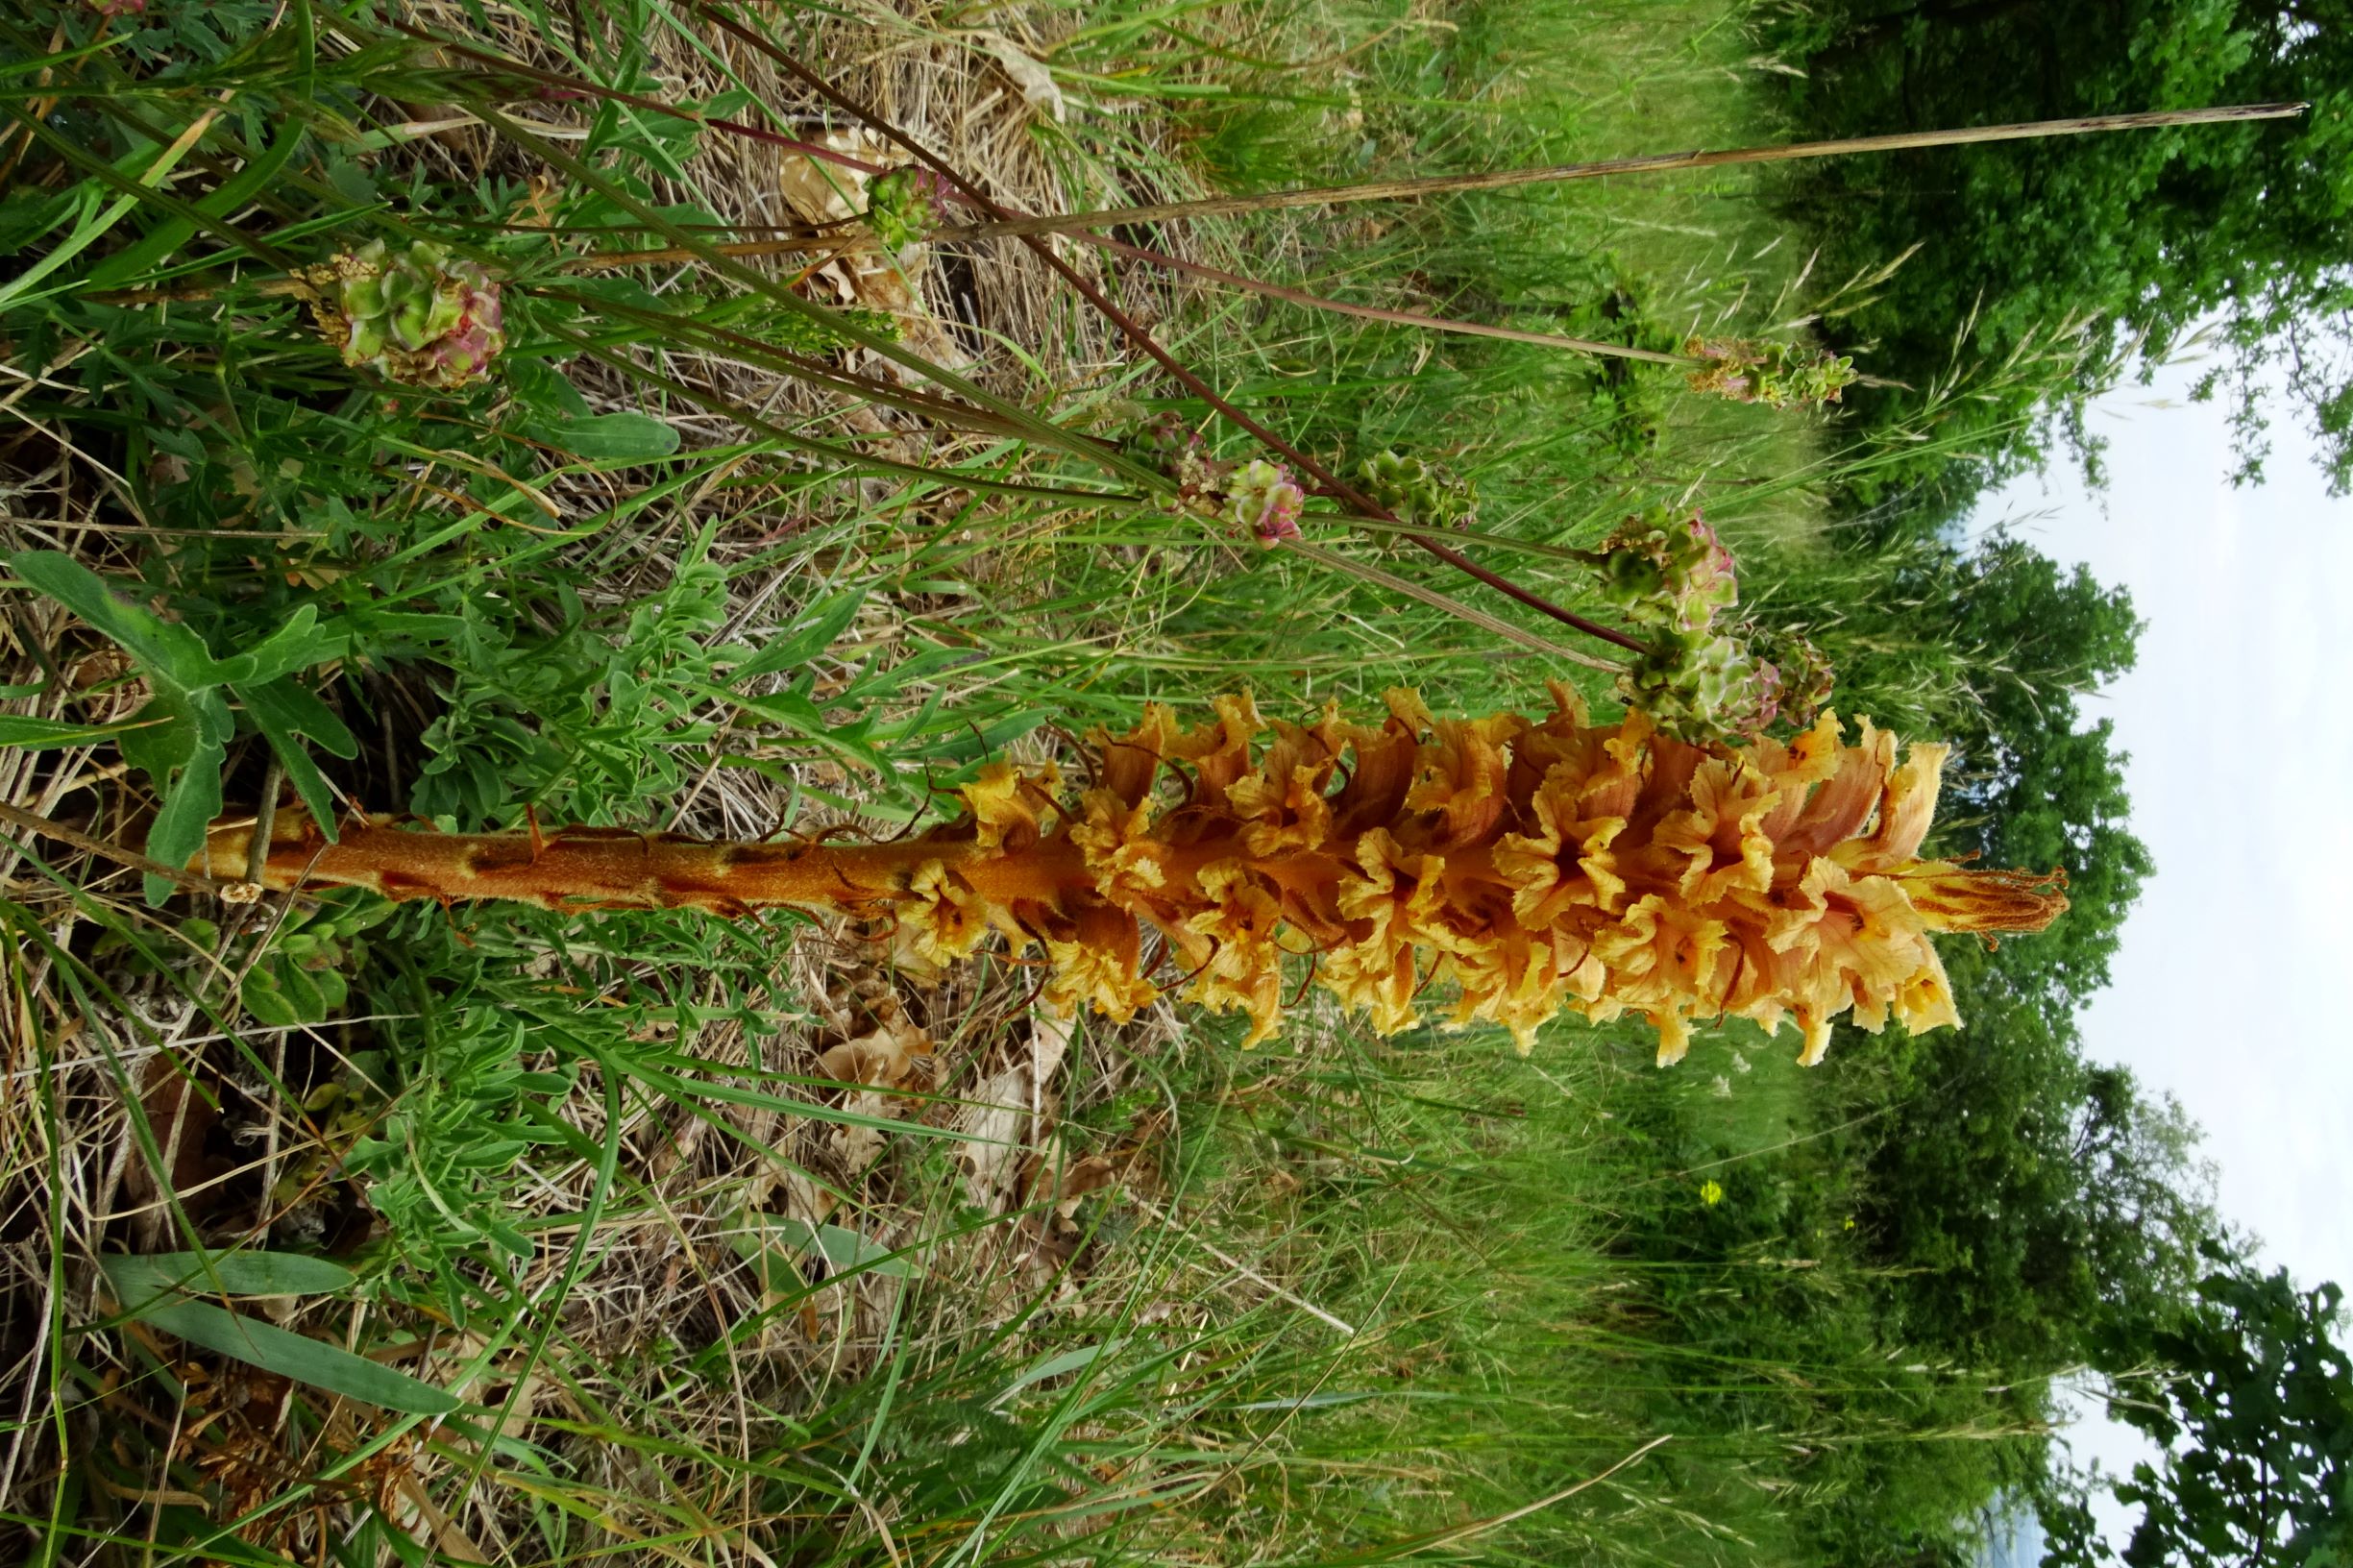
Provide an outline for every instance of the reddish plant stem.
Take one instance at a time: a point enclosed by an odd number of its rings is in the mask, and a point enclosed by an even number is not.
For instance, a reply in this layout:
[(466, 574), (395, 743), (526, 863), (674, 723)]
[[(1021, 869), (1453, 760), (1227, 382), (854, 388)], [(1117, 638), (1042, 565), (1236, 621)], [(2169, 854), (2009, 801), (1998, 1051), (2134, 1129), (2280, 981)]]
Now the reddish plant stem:
[[(505, 898), (558, 909), (694, 908), (734, 919), (769, 907), (871, 916), (905, 898), (909, 875), (925, 860), (964, 864), (979, 855), (974, 844), (919, 838), (893, 844), (722, 843), (662, 833), (570, 826), (515, 833), (464, 835), (404, 829), (387, 816), (346, 821), (332, 845), (306, 819), (297, 817), (265, 831), (257, 825), (216, 823), (196, 865), (210, 874), (233, 876), (257, 863), (262, 886), (279, 891), (336, 886), (360, 886), (394, 899), (429, 898), (445, 902)], [(1034, 855), (970, 868), (1000, 897), (1049, 897), (1075, 873), (1076, 852), (1060, 844), (1057, 858)]]
[[(1228, 401), (1155, 341), (1151, 334), (1054, 252), (1046, 239), (1021, 233), (1020, 240), (1094, 306), (1140, 350), (1229, 421), (1293, 462), (1317, 481), (1320, 491), (1365, 515), (1403, 526), (1400, 521), (1366, 495)], [(969, 184), (960, 172), (869, 108), (840, 92), (782, 50), (706, 4), (697, 8), (719, 27), (759, 52), (841, 110), (864, 122), (948, 182), (967, 203), (1008, 222), (1019, 216)], [(1478, 564), (1461, 552), (1415, 532), (1405, 536), (1431, 554), (1534, 610), (1571, 627), (1631, 651), (1645, 651), (1639, 640), (1563, 608)]]
[(432, 34), (412, 24), (395, 21), (391, 27), (411, 37), (481, 64), (500, 74), (517, 76), (582, 97), (622, 104), (649, 112), (715, 129), (861, 173), (875, 174), (887, 172), (883, 167), (804, 140), (744, 123), (709, 115), (570, 76), (546, 70)]

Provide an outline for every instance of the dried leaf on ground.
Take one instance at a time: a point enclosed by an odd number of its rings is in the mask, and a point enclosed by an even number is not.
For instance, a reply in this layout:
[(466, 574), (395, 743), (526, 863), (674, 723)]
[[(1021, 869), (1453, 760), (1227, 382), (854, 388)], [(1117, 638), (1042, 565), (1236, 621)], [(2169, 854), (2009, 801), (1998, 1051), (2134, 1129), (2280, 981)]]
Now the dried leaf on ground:
[[(833, 292), (835, 303), (888, 312), (898, 321), (900, 345), (944, 369), (962, 370), (974, 361), (924, 302), (919, 285), (928, 269), (929, 246), (911, 246), (895, 257), (871, 249), (853, 250), (826, 260), (809, 275)], [(779, 192), (796, 215), (816, 226), (849, 226), (864, 212), (871, 175), (807, 157), (788, 157), (780, 161), (777, 176)], [(871, 133), (833, 133), (817, 139), (819, 145), (863, 162), (892, 167), (905, 160), (895, 148)], [(865, 368), (901, 381), (920, 379), (895, 362), (860, 350)], [(863, 227), (845, 227), (845, 242), (864, 238)]]
[[(851, 1037), (821, 1051), (818, 1063), (822, 1075), (858, 1089), (845, 1100), (845, 1109), (862, 1116), (895, 1119), (908, 1106), (900, 1090), (926, 1088), (931, 1084), (934, 1047), (930, 1036), (914, 1022), (878, 970), (857, 970), (827, 999), (839, 1028), (857, 1030)], [(842, 1125), (829, 1134), (826, 1144), (851, 1178), (862, 1174), (881, 1156), (887, 1136), (874, 1126)]]
[(887, 997), (871, 1017), (872, 1028), (822, 1051), (818, 1059), (821, 1072), (835, 1081), (868, 1088), (902, 1089), (929, 1076), (925, 1065), (935, 1049), (929, 1035), (913, 1023), (895, 998)]
[(1067, 107), (1063, 92), (1046, 66), (1031, 54), (999, 33), (985, 30), (973, 33), (970, 37), (999, 64), (1027, 103), (1060, 124), (1067, 119)]
[(969, 1200), (990, 1213), (1001, 1213), (1012, 1202), (1022, 1155), (1043, 1136), (1043, 1089), (1059, 1070), (1071, 1042), (1074, 1021), (1041, 1013), (1032, 1016), (1030, 1058), (993, 1075), (973, 1095), (977, 1102), (959, 1120), (968, 1140), (959, 1156)]

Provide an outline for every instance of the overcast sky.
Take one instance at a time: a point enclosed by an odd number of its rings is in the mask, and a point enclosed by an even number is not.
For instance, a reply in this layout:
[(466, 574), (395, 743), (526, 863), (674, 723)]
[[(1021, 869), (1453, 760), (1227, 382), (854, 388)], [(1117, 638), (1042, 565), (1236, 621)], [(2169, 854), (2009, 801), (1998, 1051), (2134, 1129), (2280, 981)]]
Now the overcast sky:
[[(2113, 718), (2127, 763), (2134, 830), (2150, 845), (2157, 870), (2124, 926), (2113, 980), (2080, 1020), (2089, 1055), (2131, 1066), (2146, 1086), (2172, 1090), (2204, 1129), (2225, 1216), (2262, 1238), (2261, 1258), (2308, 1286), (2329, 1279), (2353, 1286), (2353, 1210), (2346, 1176), (2353, 1128), (2353, 502), (2329, 499), (2294, 409), (2278, 407), (2265, 485), (2237, 490), (2222, 407), (2187, 401), (2196, 368), (2180, 365), (2098, 401), (2090, 427), (2108, 441), (2106, 490), (2093, 495), (2071, 472), (2025, 479), (1986, 500), (1974, 519), (1979, 527), (2004, 523), (2062, 563), (2085, 562), (2102, 582), (2126, 586), (2146, 625), (2136, 669), (2085, 705), (2090, 718)], [(2129, 1459), (2131, 1434), (2080, 1430), (2078, 1453)]]

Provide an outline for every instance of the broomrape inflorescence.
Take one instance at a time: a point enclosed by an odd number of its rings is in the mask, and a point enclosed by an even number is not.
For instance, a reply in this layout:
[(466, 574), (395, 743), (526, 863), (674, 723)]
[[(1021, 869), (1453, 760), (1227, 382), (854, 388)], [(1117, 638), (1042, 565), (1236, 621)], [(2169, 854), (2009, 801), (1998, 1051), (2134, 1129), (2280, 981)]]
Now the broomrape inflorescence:
[[(1188, 1001), (1247, 1016), (1250, 1045), (1277, 1033), (1292, 964), (1387, 1034), (1412, 1026), (1434, 999), (1451, 1025), (1497, 1022), (1527, 1051), (1540, 1024), (1566, 1011), (1598, 1022), (1636, 1012), (1656, 1028), (1662, 1066), (1682, 1056), (1696, 1018), (1798, 1024), (1805, 1064), (1820, 1061), (1840, 1015), (1875, 1033), (1891, 1017), (1916, 1031), (1958, 1022), (1932, 933), (2040, 930), (2066, 907), (2062, 875), (1989, 870), (1921, 857), (1947, 747), (1918, 744), (1900, 761), (1897, 740), (1863, 720), (1854, 738), (1829, 714), (1793, 740), (1702, 747), (1664, 735), (1645, 713), (1595, 726), (1574, 695), (1556, 686), (1552, 714), (1437, 720), (1410, 691), (1390, 692), (1385, 723), (1352, 724), (1331, 707), (1311, 724), (1266, 723), (1247, 695), (1218, 698), (1214, 723), (1185, 730), (1158, 704), (1124, 737), (1093, 736), (1086, 787), (1069, 790), (1056, 767), (995, 763), (961, 791), (961, 819), (895, 843), (717, 843), (599, 828), (467, 837), (404, 829), (383, 819), (348, 825), (333, 845), (299, 815), (280, 813), (263, 864), (267, 885), (358, 884), (394, 898), (522, 899), (559, 909), (693, 907), (726, 917), (781, 906), (883, 922), (908, 958), (933, 964), (971, 958), (995, 935), (1017, 954), (1042, 950), (1044, 1001), (1125, 1020), (1160, 994), (1160, 969)], [(222, 823), (194, 869), (241, 878), (252, 829)]]

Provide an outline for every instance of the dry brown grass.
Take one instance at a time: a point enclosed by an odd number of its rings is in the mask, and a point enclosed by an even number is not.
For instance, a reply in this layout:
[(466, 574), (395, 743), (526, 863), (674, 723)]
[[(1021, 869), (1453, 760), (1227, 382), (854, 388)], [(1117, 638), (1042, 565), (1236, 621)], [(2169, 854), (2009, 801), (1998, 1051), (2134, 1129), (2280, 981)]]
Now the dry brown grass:
[[(679, 1562), (680, 1547), (630, 1544), (704, 1520), (692, 1561), (760, 1563), (790, 1531), (751, 1475), (590, 1433), (609, 1420), (648, 1419), (687, 1448), (750, 1458), (894, 1354), (912, 1382), (991, 1333), (1012, 1332), (1003, 1364), (1052, 1339), (1057, 1314), (1121, 1311), (1168, 1334), (1210, 1329), (1285, 1286), (1235, 1252), (1102, 1245), (1088, 1228), (1111, 1204), (1133, 1229), (1179, 1230), (1202, 1216), (1177, 1212), (1156, 1170), (1165, 1115), (1146, 1112), (1081, 1145), (1063, 1127), (1158, 1094), (1148, 1080), (1189, 1046), (1165, 1010), (1120, 1033), (1073, 1032), (1033, 1011), (1034, 974), (1011, 964), (919, 986), (844, 936), (778, 937), (770, 992), (807, 1016), (753, 1047), (731, 1022), (653, 1030), (723, 1082), (736, 1065), (854, 1082), (805, 1099), (956, 1136), (929, 1142), (754, 1108), (678, 1105), (633, 1093), (612, 1128), (593, 1066), (560, 1108), (572, 1135), (618, 1150), (610, 1213), (583, 1239), (573, 1222), (598, 1201), (597, 1162), (550, 1152), (526, 1161), (534, 1253), (503, 1289), (532, 1308), (503, 1335), (387, 1305), (278, 1304), (269, 1315), (504, 1409), (502, 1430), (557, 1457), (566, 1493), (593, 1510), (575, 1543), (615, 1564)], [(25, 837), (10, 846), (6, 892), (43, 939), (0, 956), (0, 1499), (29, 1518), (57, 1504), (61, 1454), (106, 1474), (85, 1516), (146, 1536), (174, 1499), (223, 1521), (266, 1505), (243, 1539), (307, 1559), (373, 1508), (455, 1560), (541, 1561), (545, 1502), (449, 1433), (350, 1466), (386, 1419), (134, 1328), (83, 1335), (107, 1310), (95, 1259), (115, 1251), (350, 1244), (367, 1238), (366, 1192), (333, 1168), (355, 1130), (298, 1102), (371, 1045), (370, 1018), (264, 1030), (228, 1002), (241, 940), (282, 917), (275, 905), (144, 907), (134, 871), (96, 853)], [(1022, 67), (1078, 24), (1073, 12), (992, 16), (988, 33), (950, 34), (928, 9), (869, 6), (806, 30), (797, 48), (1009, 204), (1033, 209), (1193, 193), (1158, 171), (1087, 163), (1082, 128), (1058, 129)], [(768, 482), (753, 468), (566, 545), (557, 564), (591, 607), (629, 603), (670, 580), (679, 541), (714, 524), (713, 558), (735, 562), (806, 532), (811, 548), (733, 581), (723, 640), (757, 642), (790, 625), (817, 582), (865, 575), (854, 537), (818, 524), (874, 505), (877, 481)], [(1110, 392), (1128, 361), (1120, 343), (1019, 246), (930, 253), (902, 276), (821, 275), (839, 302), (903, 306), (912, 346), (960, 349), (991, 390), (1037, 408), (1069, 407)], [(156, 543), (119, 523), (125, 481), (54, 425), (35, 425), (11, 445), (9, 546), (68, 549), (105, 572)], [(937, 431), (738, 359), (648, 347), (650, 366), (733, 404), (918, 461), (960, 456), (983, 439)], [(138, 844), (154, 801), (105, 747), (0, 751), (0, 801), (114, 845)], [(919, 1300), (890, 1273), (862, 1272), (788, 1302), (738, 1245), (753, 1223), (840, 1224), (889, 1249), (933, 1237), (962, 1212), (956, 1234), (927, 1250)], [(790, 224), (810, 165), (771, 147), (713, 134), (666, 200), (696, 202), (735, 224)], [(854, 796), (858, 782), (833, 762), (787, 753), (797, 783), (711, 761), (662, 825), (750, 837), (785, 821), (799, 783)], [(762, 58), (722, 37), (649, 38), (661, 96), (702, 99), (740, 81), (803, 136), (843, 133)], [(84, 687), (127, 674), (102, 644), (37, 600), (9, 604), (5, 679), (30, 689), (58, 662)], [(435, 133), (404, 153), (446, 181), (551, 177), (478, 124)], [(722, 1003), (726, 983), (680, 968), (684, 955), (591, 962), (605, 990), (577, 999), (588, 1010), (641, 992)], [(632, 475), (571, 473), (540, 484), (540, 528), (572, 528), (629, 500)], [(954, 613), (952, 600), (881, 588), (838, 650), (893, 659), (909, 618)], [(344, 780), (370, 803), (398, 798), (414, 758), (389, 723)], [(9, 698), (5, 711), (87, 723), (125, 716), (143, 695), (136, 680), (105, 694)], [(513, 12), (493, 8), (497, 48), (555, 70), (565, 61)], [(405, 732), (436, 700), (420, 675), (384, 673), (378, 691)], [(1166, 279), (1126, 277), (1112, 286), (1138, 316), (1158, 323), (1181, 306)], [(626, 377), (582, 364), (576, 380), (599, 409), (643, 406)], [(734, 1335), (716, 1377), (672, 1378), (663, 1357)], [(885, 1496), (861, 1507), (887, 1561), (910, 1527)], [(738, 438), (724, 417), (674, 409), (690, 448)], [(137, 931), (168, 957), (162, 975), (134, 963), (103, 926)], [(526, 971), (554, 973), (557, 953), (526, 935), (511, 949)], [(57, 1358), (87, 1367), (82, 1396), (55, 1406)], [(1132, 143), (1160, 134), (1129, 105), (1121, 133)], [(190, 939), (184, 912), (217, 920), (217, 937)], [(464, 33), (464, 13), (442, 6), (428, 20)]]

